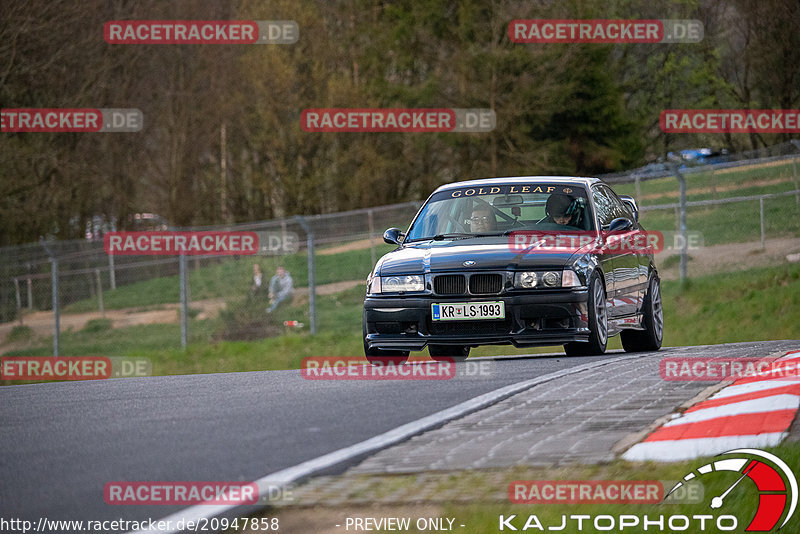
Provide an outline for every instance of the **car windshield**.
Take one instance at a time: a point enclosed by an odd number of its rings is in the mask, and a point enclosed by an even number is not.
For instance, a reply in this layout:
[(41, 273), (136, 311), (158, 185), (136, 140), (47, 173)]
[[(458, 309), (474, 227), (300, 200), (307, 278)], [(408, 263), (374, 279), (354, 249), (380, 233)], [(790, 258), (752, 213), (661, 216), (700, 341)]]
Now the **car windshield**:
[(544, 231), (595, 230), (585, 188), (579, 185), (548, 183), (517, 183), (509, 184), (479, 186), (450, 189), (434, 194), (424, 206), (410, 227), (405, 242), (433, 239), (439, 236), (446, 238), (474, 237), (500, 235), (514, 231)]

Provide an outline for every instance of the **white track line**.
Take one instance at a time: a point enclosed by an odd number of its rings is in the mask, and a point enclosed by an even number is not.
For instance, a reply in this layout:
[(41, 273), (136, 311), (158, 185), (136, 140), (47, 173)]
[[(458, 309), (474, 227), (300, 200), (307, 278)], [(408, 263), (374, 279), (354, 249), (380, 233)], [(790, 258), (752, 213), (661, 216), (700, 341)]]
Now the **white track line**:
[[(569, 375), (622, 361), (641, 358), (641, 355), (631, 355), (594, 362), (551, 373), (532, 379), (509, 385), (468, 400), (449, 408), (401, 426), (369, 439), (265, 476), (252, 482), (258, 486), (260, 496), (276, 486), (285, 486), (346, 461), (374, 452), (407, 439), (428, 429), (439, 426), (449, 421), (484, 408), (537, 385)], [(159, 520), (175, 526), (181, 521), (185, 524), (191, 521), (196, 524), (199, 519), (214, 517), (240, 507), (240, 505), (224, 504), (226, 505), (194, 505)], [(137, 531), (136, 534), (159, 534), (179, 532), (176, 527), (170, 530), (149, 529)]]
[(743, 394), (765, 391), (771, 389), (775, 389), (787, 386), (796, 386), (800, 384), (797, 380), (790, 380), (790, 381), (774, 379), (755, 382), (750, 382), (742, 384), (737, 384), (726, 387), (716, 394), (709, 398), (709, 400), (716, 400)]
[(710, 456), (741, 447), (755, 447), (759, 448), (777, 446), (787, 435), (786, 431), (753, 435), (740, 435), (703, 438), (641, 442), (632, 447), (622, 455), (623, 459), (630, 461), (647, 461), (670, 462), (694, 459), (703, 456)]
[(800, 405), (800, 397), (789, 394), (782, 394), (757, 399), (753, 399), (725, 405), (701, 409), (686, 413), (664, 424), (663, 427), (670, 427), (696, 423), (716, 418), (757, 413), (768, 413), (781, 410), (797, 410)]

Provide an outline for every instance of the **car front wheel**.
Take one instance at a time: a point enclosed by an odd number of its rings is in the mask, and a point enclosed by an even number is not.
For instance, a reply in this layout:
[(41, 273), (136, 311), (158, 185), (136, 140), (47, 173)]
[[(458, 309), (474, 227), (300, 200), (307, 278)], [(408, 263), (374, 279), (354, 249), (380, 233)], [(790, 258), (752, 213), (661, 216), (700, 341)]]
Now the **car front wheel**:
[(657, 277), (653, 277), (650, 282), (647, 293), (644, 300), (642, 313), (644, 330), (624, 330), (620, 335), (623, 347), (626, 352), (657, 351), (661, 348), (663, 337), (663, 313), (660, 288), (660, 282)]
[(563, 345), (567, 356), (584, 355), (599, 355), (606, 352), (608, 331), (605, 287), (601, 278), (596, 272), (591, 278), (589, 296), (587, 304), (590, 333), (588, 342), (573, 342)]

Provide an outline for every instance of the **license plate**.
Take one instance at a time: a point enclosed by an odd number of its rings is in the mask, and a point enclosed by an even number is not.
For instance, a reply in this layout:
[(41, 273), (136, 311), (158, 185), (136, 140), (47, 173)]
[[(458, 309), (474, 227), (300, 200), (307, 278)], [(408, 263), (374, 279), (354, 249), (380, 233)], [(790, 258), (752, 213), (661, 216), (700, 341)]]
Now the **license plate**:
[(503, 301), (493, 301), (489, 302), (473, 302), (451, 303), (432, 303), (432, 320), (436, 321), (459, 320), (505, 319), (505, 310)]

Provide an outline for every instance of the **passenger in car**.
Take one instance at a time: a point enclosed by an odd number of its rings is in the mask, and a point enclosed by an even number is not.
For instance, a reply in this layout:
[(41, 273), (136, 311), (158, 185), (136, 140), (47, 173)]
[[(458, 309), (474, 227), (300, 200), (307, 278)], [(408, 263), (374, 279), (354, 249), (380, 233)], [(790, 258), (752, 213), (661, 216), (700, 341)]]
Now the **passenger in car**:
[(469, 219), (471, 231), (475, 233), (479, 233), (495, 231), (497, 228), (497, 221), (492, 209), (488, 204), (482, 204), (477, 206), (473, 209), (471, 218)]

